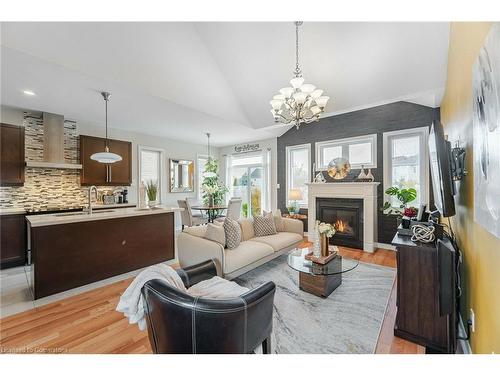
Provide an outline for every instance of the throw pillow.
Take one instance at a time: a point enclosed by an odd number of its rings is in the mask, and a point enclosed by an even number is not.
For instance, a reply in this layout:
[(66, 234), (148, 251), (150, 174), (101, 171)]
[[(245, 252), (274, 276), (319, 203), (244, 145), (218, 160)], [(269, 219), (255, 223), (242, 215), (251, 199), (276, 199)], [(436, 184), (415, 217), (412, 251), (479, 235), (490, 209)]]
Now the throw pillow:
[[(283, 219), (280, 208), (279, 210), (278, 208), (274, 213), (274, 219), (275, 227), (277, 232), (284, 232), (285, 230), (285, 224), (283, 220)], [(263, 217), (271, 213), (269, 212), (263, 211)]]
[(212, 241), (219, 243), (223, 246), (225, 247), (226, 243), (225, 231), (223, 226), (215, 224), (210, 223), (208, 224), (207, 225), (207, 229), (205, 234), (205, 238)]
[(255, 235), (256, 237), (260, 237), (265, 236), (277, 234), (273, 216), (272, 213), (269, 213), (265, 216), (255, 216), (253, 223)]
[(227, 249), (233, 249), (239, 246), (241, 239), (241, 228), (238, 222), (227, 217), (224, 221), (223, 227), (225, 232), (226, 243)]

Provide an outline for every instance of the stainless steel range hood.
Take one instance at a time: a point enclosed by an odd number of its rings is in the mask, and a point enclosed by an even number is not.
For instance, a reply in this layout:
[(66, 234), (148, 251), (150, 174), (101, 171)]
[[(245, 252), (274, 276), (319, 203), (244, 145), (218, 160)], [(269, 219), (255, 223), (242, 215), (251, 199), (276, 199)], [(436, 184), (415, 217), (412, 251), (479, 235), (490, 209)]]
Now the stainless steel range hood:
[(42, 113), (43, 123), (43, 161), (27, 161), (25, 166), (33, 168), (45, 168), (68, 169), (82, 169), (82, 165), (80, 164), (69, 163), (64, 160), (64, 117), (60, 115), (48, 113)]

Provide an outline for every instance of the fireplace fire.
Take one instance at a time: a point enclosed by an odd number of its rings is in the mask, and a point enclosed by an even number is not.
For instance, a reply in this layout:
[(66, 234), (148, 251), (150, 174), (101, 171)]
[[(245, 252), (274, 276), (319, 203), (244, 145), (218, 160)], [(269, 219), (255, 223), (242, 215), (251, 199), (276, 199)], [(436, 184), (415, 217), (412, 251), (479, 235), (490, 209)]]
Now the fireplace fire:
[(337, 232), (339, 233), (351, 235), (353, 234), (353, 228), (352, 228), (347, 220), (339, 219), (338, 218), (334, 224), (334, 226)]

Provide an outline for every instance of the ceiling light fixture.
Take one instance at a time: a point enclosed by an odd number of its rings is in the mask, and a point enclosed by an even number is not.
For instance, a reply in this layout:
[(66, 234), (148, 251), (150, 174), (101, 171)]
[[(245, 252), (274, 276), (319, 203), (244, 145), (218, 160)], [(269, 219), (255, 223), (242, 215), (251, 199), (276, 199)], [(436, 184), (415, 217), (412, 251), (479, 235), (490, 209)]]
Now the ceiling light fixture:
[(100, 92), (105, 101), (105, 140), (105, 151), (92, 154), (90, 158), (101, 163), (108, 164), (114, 163), (122, 160), (122, 157), (120, 155), (110, 152), (109, 151), (109, 147), (107, 127), (107, 107), (110, 95), (112, 95), (108, 92)]
[(294, 71), (294, 77), (290, 81), (291, 87), (286, 87), (279, 90), (280, 94), (274, 96), (270, 103), (272, 107), (271, 111), (276, 123), (280, 122), (285, 125), (293, 124), (298, 129), (302, 123), (307, 124), (319, 120), (320, 114), (324, 112), (324, 109), (329, 99), (329, 96), (322, 96), (324, 91), (311, 84), (305, 83), (299, 63), (299, 27), (304, 22), (300, 21), (295, 21), (296, 35), (296, 67)]
[(29, 90), (25, 90), (22, 92), (26, 95), (30, 96), (34, 96), (36, 95), (33, 91)]

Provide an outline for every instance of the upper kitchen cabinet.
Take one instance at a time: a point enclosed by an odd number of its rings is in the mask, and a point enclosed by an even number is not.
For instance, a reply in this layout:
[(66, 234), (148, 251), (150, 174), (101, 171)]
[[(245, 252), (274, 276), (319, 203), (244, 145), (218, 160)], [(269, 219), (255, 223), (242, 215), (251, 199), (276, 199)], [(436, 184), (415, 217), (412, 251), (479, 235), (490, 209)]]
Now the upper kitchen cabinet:
[(21, 186), (24, 184), (25, 174), (25, 129), (23, 127), (1, 123), (0, 126), (0, 186)]
[(82, 165), (81, 178), (81, 185), (121, 186), (127, 186), (131, 185), (132, 179), (132, 143), (118, 140), (108, 139), (110, 152), (116, 153), (122, 157), (121, 161), (111, 164), (105, 164), (95, 161), (90, 158), (91, 155), (98, 152), (103, 152), (107, 141), (103, 138), (80, 135), (80, 161)]

